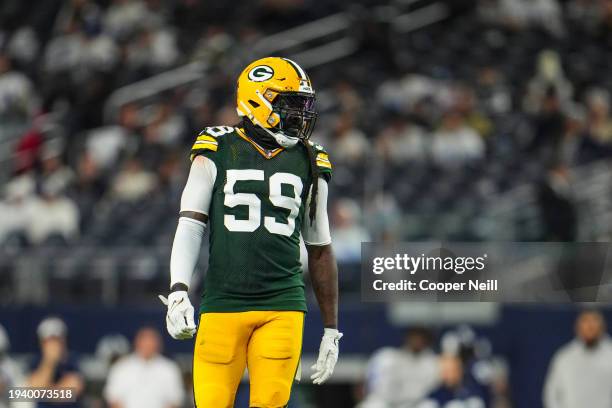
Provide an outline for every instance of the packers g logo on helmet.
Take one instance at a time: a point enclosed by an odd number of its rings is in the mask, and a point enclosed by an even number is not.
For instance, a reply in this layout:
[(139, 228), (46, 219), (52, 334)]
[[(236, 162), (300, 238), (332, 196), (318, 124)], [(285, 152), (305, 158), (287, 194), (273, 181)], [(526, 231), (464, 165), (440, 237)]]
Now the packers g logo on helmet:
[(260, 65), (251, 69), (248, 74), (248, 78), (253, 81), (258, 82), (264, 81), (272, 78), (274, 74), (274, 70), (270, 67), (266, 65)]
[(310, 80), (303, 69), (295, 62), (286, 58), (274, 57), (267, 57), (255, 61), (248, 65), (239, 76), (237, 86), (237, 112), (239, 116), (248, 118), (253, 124), (262, 128), (278, 142), (283, 147), (292, 147), (300, 140), (305, 140), (309, 138), (312, 132), (316, 118), (314, 107), (315, 94)]

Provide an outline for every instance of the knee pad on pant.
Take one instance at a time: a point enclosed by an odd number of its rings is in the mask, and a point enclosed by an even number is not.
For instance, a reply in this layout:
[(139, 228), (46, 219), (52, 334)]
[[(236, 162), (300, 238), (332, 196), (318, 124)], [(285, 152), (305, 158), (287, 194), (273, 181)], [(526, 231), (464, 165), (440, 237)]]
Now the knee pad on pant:
[(267, 408), (278, 408), (285, 407), (288, 403), (290, 396), (291, 388), (291, 384), (287, 384), (286, 381), (269, 379), (255, 384), (251, 383), (251, 400), (250, 407)]
[(195, 402), (197, 408), (232, 408), (234, 403), (235, 395), (235, 391), (231, 390), (227, 387), (220, 384), (201, 384), (195, 388)]

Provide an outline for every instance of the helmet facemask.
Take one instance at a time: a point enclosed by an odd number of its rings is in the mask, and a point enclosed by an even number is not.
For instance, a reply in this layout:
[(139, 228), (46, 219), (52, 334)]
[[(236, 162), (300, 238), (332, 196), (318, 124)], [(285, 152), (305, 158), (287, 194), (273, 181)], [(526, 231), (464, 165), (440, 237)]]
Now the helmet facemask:
[(314, 95), (303, 93), (280, 93), (275, 99), (272, 105), (272, 111), (277, 114), (280, 119), (279, 123), (275, 127), (269, 130), (273, 132), (277, 131), (287, 138), (295, 139), (295, 143), (299, 140), (308, 140), (313, 131), (317, 116), (314, 105), (315, 101)]

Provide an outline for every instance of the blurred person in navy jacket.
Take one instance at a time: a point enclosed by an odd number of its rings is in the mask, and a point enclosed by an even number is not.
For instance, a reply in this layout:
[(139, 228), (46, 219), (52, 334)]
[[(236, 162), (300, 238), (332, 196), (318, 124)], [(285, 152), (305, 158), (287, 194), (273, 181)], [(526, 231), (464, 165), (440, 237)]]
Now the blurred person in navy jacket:
[(463, 364), (459, 356), (451, 355), (444, 355), (440, 360), (440, 372), (442, 384), (438, 388), (431, 392), (427, 398), (417, 407), (422, 408), (486, 408), (485, 400), (481, 389), (464, 375), (464, 371)]
[(497, 406), (508, 399), (507, 366), (503, 359), (493, 354), (491, 342), (485, 337), (479, 336), (469, 325), (462, 325), (445, 333), (441, 340), (441, 353), (445, 355), (454, 355), (462, 360), (465, 381), (478, 388), (486, 406)]
[[(75, 357), (68, 351), (67, 342), (67, 327), (63, 320), (57, 317), (47, 317), (39, 325), (37, 331), (40, 343), (41, 353), (34, 362), (28, 381), (28, 386), (33, 387), (56, 388), (70, 388), (79, 397), (84, 389), (84, 380), (78, 369)], [(77, 399), (77, 402), (69, 403), (38, 403), (39, 408), (49, 407), (60, 408), (77, 408), (81, 406)]]

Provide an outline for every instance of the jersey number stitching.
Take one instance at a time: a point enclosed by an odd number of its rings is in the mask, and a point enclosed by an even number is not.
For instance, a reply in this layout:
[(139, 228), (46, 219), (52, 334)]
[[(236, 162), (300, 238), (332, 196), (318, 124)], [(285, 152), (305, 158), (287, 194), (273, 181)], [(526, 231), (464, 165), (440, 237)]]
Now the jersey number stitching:
[[(227, 170), (227, 181), (224, 187), (224, 205), (230, 208), (245, 204), (248, 208), (248, 218), (241, 220), (230, 214), (224, 214), (224, 224), (229, 231), (242, 232), (254, 232), (261, 224), (261, 201), (255, 194), (234, 192), (234, 188), (237, 181), (264, 181), (264, 170), (247, 169), (245, 170)], [(290, 210), (286, 223), (276, 221), (275, 217), (264, 216), (264, 227), (271, 233), (286, 236), (291, 236), (295, 230), (295, 222), (302, 202), (301, 195), (303, 188), (302, 180), (294, 174), (279, 172), (272, 175), (269, 179), (269, 199), (274, 206)], [(295, 197), (282, 196), (282, 184), (292, 185)]]

